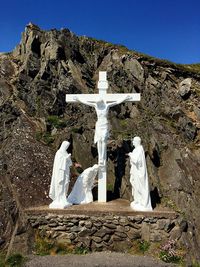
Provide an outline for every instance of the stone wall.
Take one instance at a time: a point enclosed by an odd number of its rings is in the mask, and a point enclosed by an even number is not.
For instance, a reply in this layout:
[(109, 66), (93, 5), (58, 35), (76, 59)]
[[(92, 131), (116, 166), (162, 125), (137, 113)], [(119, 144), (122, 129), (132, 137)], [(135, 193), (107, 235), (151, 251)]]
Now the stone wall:
[(157, 215), (154, 213), (147, 217), (143, 215), (126, 216), (106, 215), (95, 215), (89, 216), (84, 215), (66, 214), (63, 215), (59, 214), (49, 213), (47, 214), (28, 214), (28, 220), (32, 228), (42, 237), (46, 237), (51, 240), (55, 240), (62, 243), (71, 244), (76, 247), (83, 247), (93, 251), (109, 250), (114, 251), (127, 251), (133, 244), (133, 240), (144, 240), (150, 242), (163, 242), (172, 239), (180, 240), (182, 234), (185, 230), (186, 222), (176, 214)]

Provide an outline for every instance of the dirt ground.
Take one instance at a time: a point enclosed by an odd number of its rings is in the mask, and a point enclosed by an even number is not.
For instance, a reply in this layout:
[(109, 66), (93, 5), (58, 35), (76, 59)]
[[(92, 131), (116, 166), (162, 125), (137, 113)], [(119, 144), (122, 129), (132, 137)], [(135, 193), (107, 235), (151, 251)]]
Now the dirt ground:
[(85, 255), (70, 255), (57, 256), (59, 255), (53, 256), (30, 256), (29, 260), (26, 262), (25, 267), (149, 267), (153, 266), (160, 267), (171, 267), (176, 265), (166, 263), (146, 256), (137, 256), (128, 254), (105, 252), (98, 252)]

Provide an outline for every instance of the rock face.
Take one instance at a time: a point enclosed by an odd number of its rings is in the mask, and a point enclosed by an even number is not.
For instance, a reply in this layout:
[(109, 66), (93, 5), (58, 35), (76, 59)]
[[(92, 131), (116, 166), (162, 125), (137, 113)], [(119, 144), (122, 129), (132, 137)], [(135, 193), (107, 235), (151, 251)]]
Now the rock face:
[(186, 78), (188, 79), (185, 79), (180, 83), (179, 88), (179, 93), (182, 98), (186, 98), (189, 97), (191, 91), (190, 87), (191, 89), (191, 82), (192, 82), (191, 78)]
[[(93, 143), (94, 130), (96, 115), (92, 108), (83, 105), (65, 104), (65, 93), (92, 93), (97, 92), (96, 84), (99, 70), (107, 70), (110, 92), (141, 92), (141, 103), (127, 103), (113, 107), (110, 111), (111, 136), (108, 145), (108, 181), (109, 197), (121, 197), (131, 200), (131, 189), (129, 181), (129, 163), (126, 154), (132, 150), (131, 143), (131, 138), (137, 135), (141, 137), (146, 152), (153, 206), (161, 200), (162, 205), (169, 205), (183, 213), (188, 223), (187, 232), (183, 241), (185, 247), (189, 249), (191, 258), (199, 259), (200, 243), (200, 193), (200, 149), (199, 122), (200, 84), (200, 74), (191, 72), (173, 64), (148, 58), (119, 46), (114, 45), (84, 37), (78, 37), (67, 29), (44, 31), (33, 24), (29, 24), (22, 35), (21, 42), (13, 52), (0, 55), (0, 226), (0, 246), (6, 248), (15, 230), (20, 231), (16, 225), (23, 225), (23, 207), (49, 204), (48, 194), (54, 154), (61, 142), (66, 139), (71, 142), (70, 151), (74, 162), (80, 163), (84, 169), (97, 162), (97, 150)], [(72, 170), (73, 178), (77, 174)]]

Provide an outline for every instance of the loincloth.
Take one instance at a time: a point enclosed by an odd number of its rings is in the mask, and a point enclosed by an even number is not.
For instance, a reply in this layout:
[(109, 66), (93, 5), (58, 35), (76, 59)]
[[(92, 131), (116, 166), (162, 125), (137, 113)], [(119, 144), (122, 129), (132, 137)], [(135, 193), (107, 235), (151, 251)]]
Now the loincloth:
[(109, 135), (109, 126), (108, 122), (104, 123), (101, 122), (100, 124), (97, 120), (95, 128), (94, 143), (97, 143), (98, 141), (108, 139)]

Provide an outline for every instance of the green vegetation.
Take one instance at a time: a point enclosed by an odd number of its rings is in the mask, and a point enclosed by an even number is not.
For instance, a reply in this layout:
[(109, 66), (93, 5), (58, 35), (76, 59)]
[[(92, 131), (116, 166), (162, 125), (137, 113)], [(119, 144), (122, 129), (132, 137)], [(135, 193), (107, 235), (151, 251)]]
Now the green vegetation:
[(81, 246), (82, 247), (76, 247), (70, 243), (65, 243), (54, 240), (51, 240), (45, 237), (46, 238), (41, 238), (37, 232), (35, 242), (35, 252), (36, 254), (41, 256), (50, 255), (58, 255), (73, 254), (87, 254), (89, 251), (89, 249), (85, 247)]
[[(148, 62), (153, 64), (158, 65), (165, 67), (169, 67), (174, 68), (181, 72), (183, 72), (195, 74), (200, 74), (200, 63), (192, 64), (180, 64), (169, 61), (170, 60), (156, 58), (152, 56), (139, 52), (133, 50), (129, 50), (126, 46), (118, 44), (114, 44), (107, 42), (103, 40), (99, 40), (94, 38), (87, 38), (85, 39), (93, 41), (96, 45), (100, 45), (102, 48), (102, 46), (106, 48), (114, 49), (118, 50), (118, 53), (122, 55), (123, 54), (129, 54), (134, 56), (140, 61), (148, 61)], [(83, 40), (86, 38), (84, 37), (79, 37)]]
[(175, 255), (171, 255), (167, 252), (163, 251), (161, 251), (159, 255), (159, 258), (163, 261), (167, 263), (174, 263), (178, 264), (181, 263), (181, 257)]
[(70, 244), (66, 244), (54, 241), (55, 240), (51, 240), (45, 237), (46, 238), (42, 238), (37, 234), (36, 233), (35, 248), (35, 252), (36, 254), (41, 256), (50, 255), (54, 255), (58, 254), (62, 255), (64, 254), (73, 253), (74, 249), (74, 247)]
[(54, 246), (54, 242), (50, 240), (49, 240), (46, 238), (42, 238), (38, 235), (36, 235), (35, 246), (35, 252), (37, 255), (41, 255), (42, 256), (51, 254), (51, 250), (53, 250)]
[(193, 261), (191, 267), (200, 267), (200, 262)]
[(144, 240), (140, 240), (142, 241), (139, 241), (138, 248), (139, 246), (139, 251), (143, 254), (148, 251), (150, 247), (150, 243)]
[(105, 47), (112, 47), (112, 48), (116, 45), (113, 44), (100, 39), (96, 39), (92, 37), (87, 37), (81, 36), (79, 37), (82, 41), (86, 40), (90, 40), (94, 42), (95, 44), (99, 44)]
[(49, 145), (53, 143), (55, 139), (55, 137), (50, 134), (52, 133), (46, 132), (36, 132), (35, 136), (37, 141), (41, 141), (48, 145)]
[(114, 189), (114, 185), (110, 183), (108, 183), (107, 186), (107, 191), (112, 191), (113, 193)]
[(66, 121), (65, 121), (57, 116), (53, 115), (46, 117), (47, 125), (47, 126), (51, 126), (46, 128), (50, 128), (45, 132), (36, 132), (35, 136), (36, 140), (44, 143), (48, 145), (52, 144), (54, 142), (55, 138), (55, 136), (51, 134), (51, 130), (54, 128), (59, 129), (65, 128), (67, 124)]
[(184, 66), (184, 68), (188, 69), (188, 70), (193, 72), (200, 73), (200, 63), (196, 63), (198, 64), (186, 64), (188, 65), (185, 64), (180, 66)]
[(17, 253), (10, 255), (7, 259), (7, 261), (5, 256), (4, 254), (0, 254), (0, 267), (22, 267), (24, 264), (26, 259), (20, 254), (18, 253)]
[(21, 254), (17, 253), (15, 254), (14, 254), (8, 257), (7, 262), (6, 260), (6, 265), (10, 266), (11, 267), (19, 267), (23, 266), (23, 265), (25, 261), (25, 259)]
[(172, 263), (179, 264), (183, 263), (183, 251), (179, 251), (177, 250), (176, 241), (174, 240), (168, 240), (167, 242), (160, 247), (159, 256), (159, 258), (163, 261), (167, 263)]
[(114, 139), (123, 140), (131, 140), (133, 137), (133, 131), (127, 130), (128, 131), (124, 130), (122, 131), (114, 130), (112, 132)]
[(70, 130), (74, 133), (80, 133), (80, 128), (73, 128)]
[[(155, 242), (151, 243), (147, 241), (140, 239), (133, 241), (133, 245), (129, 251), (129, 253), (133, 254), (134, 255), (148, 255), (159, 259), (167, 263), (171, 263), (180, 264), (184, 266), (184, 258), (186, 253), (184, 249), (182, 249), (178, 248), (175, 240), (169, 240), (162, 244), (162, 246), (160, 242)], [(194, 267), (200, 267), (200, 265), (194, 265)]]
[(143, 255), (147, 253), (149, 250), (151, 245), (150, 242), (143, 240), (139, 239), (134, 241), (133, 240), (133, 245), (130, 250), (129, 252), (132, 254), (136, 254), (140, 255), (143, 254)]
[(44, 133), (43, 135), (43, 139), (46, 144), (49, 145), (54, 142), (55, 138), (56, 137), (51, 136), (51, 134), (47, 132), (48, 133)]
[(119, 120), (120, 127), (126, 128), (128, 125), (128, 121), (124, 119), (123, 120)]
[(5, 265), (5, 255), (1, 254), (0, 255), (0, 267), (4, 267)]
[(89, 253), (89, 249), (81, 246), (82, 247), (76, 247), (74, 250), (74, 254), (84, 255), (88, 253)]
[(36, 108), (38, 114), (39, 112), (40, 114), (42, 105), (41, 100), (41, 96), (37, 96), (36, 99)]
[(47, 117), (47, 122), (54, 127), (58, 129), (61, 129), (66, 127), (66, 121), (65, 121), (57, 116), (56, 115), (52, 115)]
[(161, 200), (161, 205), (166, 206), (164, 207), (168, 207), (176, 212), (181, 213), (183, 212), (177, 207), (177, 206), (175, 202), (167, 197), (162, 197)]

